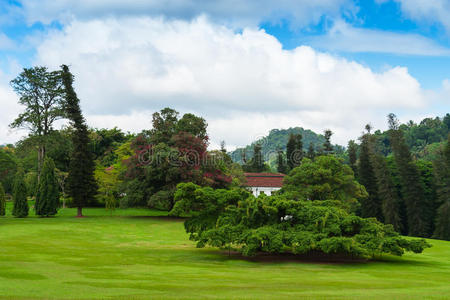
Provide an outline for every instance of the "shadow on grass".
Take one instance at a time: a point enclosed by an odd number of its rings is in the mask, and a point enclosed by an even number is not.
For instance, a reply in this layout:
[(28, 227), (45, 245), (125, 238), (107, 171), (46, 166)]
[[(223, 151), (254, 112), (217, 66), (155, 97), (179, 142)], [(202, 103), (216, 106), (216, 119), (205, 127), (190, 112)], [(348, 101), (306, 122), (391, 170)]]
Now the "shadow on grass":
[(228, 260), (243, 261), (255, 263), (269, 264), (288, 263), (302, 263), (323, 264), (342, 265), (375, 264), (409, 265), (407, 266), (427, 266), (432, 267), (436, 264), (433, 262), (422, 261), (389, 255), (385, 255), (369, 259), (340, 254), (313, 253), (305, 254), (293, 254), (289, 253), (275, 254), (259, 253), (254, 256), (245, 256), (238, 252), (233, 251), (229, 252), (225, 250), (217, 250), (212, 249), (204, 251), (212, 255), (205, 259), (208, 260), (217, 260), (219, 255), (221, 261)]

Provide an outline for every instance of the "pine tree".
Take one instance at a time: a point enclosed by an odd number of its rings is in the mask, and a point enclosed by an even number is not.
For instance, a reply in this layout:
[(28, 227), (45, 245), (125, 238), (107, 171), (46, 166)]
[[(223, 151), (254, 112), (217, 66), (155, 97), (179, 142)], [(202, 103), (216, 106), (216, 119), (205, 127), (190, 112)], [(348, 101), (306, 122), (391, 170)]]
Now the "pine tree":
[(437, 195), (438, 205), (436, 221), (435, 225), (435, 229), (433, 237), (446, 240), (450, 240), (450, 135), (449, 133), (447, 143), (444, 149), (437, 158), (434, 162), (433, 166), (437, 190)]
[(41, 177), (36, 198), (35, 207), (36, 215), (45, 216), (55, 215), (59, 206), (59, 189), (57, 179), (55, 173), (55, 165), (52, 159), (47, 157), (44, 161)]
[(252, 167), (255, 172), (260, 172), (264, 170), (264, 163), (262, 155), (262, 148), (261, 144), (257, 143), (254, 146), (254, 154), (252, 160)]
[(333, 134), (332, 130), (326, 129), (324, 132), (325, 141), (323, 145), (323, 150), (325, 155), (332, 154), (333, 154), (333, 148), (331, 142), (331, 137)]
[(2, 184), (0, 181), (0, 216), (5, 216), (6, 212), (6, 198), (4, 189)]
[(385, 158), (381, 155), (374, 153), (372, 158), (373, 158), (378, 189), (378, 194), (382, 202), (382, 210), (385, 224), (392, 224), (394, 228), (397, 232), (401, 232), (402, 228), (402, 222), (400, 214), (400, 200), (395, 185), (393, 181), (392, 176), (387, 165)]
[(277, 170), (280, 174), (281, 173), (285, 174), (287, 170), (284, 157), (284, 154), (282, 150), (278, 150), (278, 159)]
[(316, 155), (313, 143), (311, 142), (309, 145), (308, 150), (306, 156), (308, 158), (312, 160), (314, 159)]
[(354, 140), (350, 140), (348, 143), (348, 149), (349, 163), (355, 175), (355, 178), (358, 178), (357, 173), (357, 145)]
[(73, 200), (73, 204), (78, 208), (77, 217), (82, 217), (82, 208), (88, 204), (89, 200), (93, 199), (97, 191), (97, 186), (94, 175), (95, 165), (93, 155), (89, 148), (90, 140), (87, 127), (79, 105), (79, 100), (73, 88), (73, 76), (65, 64), (62, 67), (63, 74), (62, 74), (66, 97), (67, 114), (75, 130), (72, 137), (74, 149), (71, 159), (69, 169), (69, 174), (67, 180), (70, 195)]
[(299, 166), (304, 155), (303, 150), (302, 134), (290, 134), (288, 142), (286, 146), (286, 150), (287, 162), (289, 170), (291, 170), (296, 167)]
[(296, 148), (296, 140), (295, 135), (291, 133), (289, 137), (286, 147), (287, 164), (290, 171), (291, 170), (295, 167), (294, 159), (294, 155)]
[(402, 188), (402, 194), (405, 201), (409, 232), (409, 235), (425, 237), (429, 235), (430, 225), (430, 215), (429, 210), (433, 209), (426, 203), (422, 183), (419, 172), (416, 165), (414, 163), (410, 152), (404, 138), (403, 133), (398, 126), (398, 120), (394, 114), (388, 114), (389, 132), (389, 137), (394, 156), (395, 161), (398, 168), (399, 175)]
[(371, 159), (371, 137), (370, 133), (365, 133), (361, 138), (360, 153), (358, 175), (359, 173), (359, 182), (365, 187), (367, 192), (369, 196), (363, 200), (361, 207), (361, 212), (363, 217), (376, 217), (379, 221), (383, 221), (382, 207), (380, 198), (378, 194), (378, 189), (375, 172)]
[(22, 168), (19, 168), (15, 176), (15, 179), (13, 191), (13, 202), (14, 200), (13, 209), (13, 213), (12, 211), (13, 216), (21, 218), (28, 216), (29, 207), (27, 201), (27, 190), (24, 179), (24, 173)]

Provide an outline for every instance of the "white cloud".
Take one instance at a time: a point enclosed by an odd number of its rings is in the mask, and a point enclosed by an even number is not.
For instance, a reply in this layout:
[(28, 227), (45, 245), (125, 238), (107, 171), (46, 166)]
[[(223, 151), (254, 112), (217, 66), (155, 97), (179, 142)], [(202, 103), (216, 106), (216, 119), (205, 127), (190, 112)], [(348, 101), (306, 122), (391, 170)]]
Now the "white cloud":
[(361, 52), (393, 53), (398, 54), (416, 55), (437, 56), (450, 56), (450, 49), (440, 46), (433, 41), (420, 35), (412, 34), (397, 33), (385, 31), (352, 27), (343, 21), (337, 21), (329, 31), (324, 35), (312, 37), (306, 40), (311, 46), (334, 51)]
[(318, 22), (322, 16), (339, 16), (342, 10), (350, 11), (355, 8), (351, 0), (280, 0), (276, 1), (268, 0), (218, 0), (214, 1), (194, 0), (131, 0), (127, 1), (119, 0), (60, 0), (56, 1), (52, 0), (20, 0), (28, 23), (41, 22), (48, 24), (56, 20), (67, 22), (73, 18), (82, 19), (89, 19), (108, 16), (159, 16), (163, 15), (172, 18), (190, 20), (200, 15), (205, 14), (218, 21), (242, 27), (247, 26), (256, 26), (262, 21), (277, 21), (282, 18), (292, 19), (294, 26), (302, 26)]
[[(400, 3), (401, 8), (403, 12), (407, 17), (415, 20), (422, 21), (426, 22), (430, 24), (441, 23), (450, 33), (450, 1), (446, 0), (390, 0)], [(389, 0), (376, 0), (381, 3)]]
[(16, 46), (14, 42), (8, 36), (1, 32), (0, 33), (0, 50), (11, 50), (15, 48)]
[(336, 132), (335, 142), (345, 143), (350, 138), (355, 138), (367, 122), (381, 126), (385, 123), (385, 117), (388, 112), (399, 110), (416, 110), (426, 108), (426, 97), (418, 82), (408, 72), (407, 68), (397, 67), (378, 73), (357, 63), (316, 51), (312, 48), (303, 46), (292, 50), (283, 50), (280, 43), (262, 30), (244, 29), (242, 33), (237, 33), (226, 27), (212, 24), (205, 17), (189, 21), (170, 21), (159, 18), (139, 17), (129, 17), (90, 21), (73, 21), (62, 30), (50, 33), (37, 49), (36, 63), (56, 68), (63, 63), (70, 64), (76, 78), (76, 87), (90, 124), (99, 127), (110, 127), (117, 125), (126, 130), (137, 130), (150, 127), (150, 113), (167, 106), (173, 107), (182, 112), (193, 112), (206, 118), (209, 123), (212, 143), (216, 144), (224, 138), (229, 145), (242, 145), (273, 128), (300, 126), (318, 131), (329, 128)]

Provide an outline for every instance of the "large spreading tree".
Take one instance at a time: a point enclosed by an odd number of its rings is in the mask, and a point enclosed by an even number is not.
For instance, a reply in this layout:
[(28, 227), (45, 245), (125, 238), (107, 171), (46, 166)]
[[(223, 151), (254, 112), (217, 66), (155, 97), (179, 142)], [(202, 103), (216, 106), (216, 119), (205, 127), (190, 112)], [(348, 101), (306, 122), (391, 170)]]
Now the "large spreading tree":
[(38, 151), (38, 176), (40, 174), (46, 153), (47, 136), (53, 131), (53, 123), (57, 120), (63, 118), (65, 115), (64, 105), (65, 101), (62, 83), (61, 71), (50, 71), (45, 67), (35, 67), (31, 68), (25, 68), (19, 75), (19, 76), (11, 81), (11, 85), (16, 93), (19, 95), (19, 104), (25, 106), (25, 110), (9, 125), (13, 128), (24, 128), (29, 130)]
[(385, 225), (372, 218), (367, 219), (356, 216), (341, 208), (337, 200), (330, 199), (325, 201), (317, 200), (313, 201), (293, 200), (287, 195), (266, 196), (262, 195), (257, 198), (247, 191), (236, 189), (232, 190), (214, 189), (207, 187), (200, 187), (192, 183), (183, 183), (178, 186), (175, 196), (176, 203), (170, 214), (177, 215), (187, 214), (191, 216), (185, 223), (185, 228), (191, 239), (197, 242), (197, 247), (211, 246), (229, 250), (236, 250), (247, 256), (255, 255), (259, 253), (271, 253), (276, 254), (285, 253), (300, 254), (321, 253), (342, 255), (368, 258), (385, 253), (396, 255), (402, 255), (406, 251), (411, 251), (417, 253), (430, 246), (424, 239), (410, 240), (402, 237), (389, 225)]
[(73, 204), (77, 209), (77, 217), (82, 217), (82, 209), (90, 200), (94, 198), (97, 192), (97, 184), (94, 177), (95, 165), (93, 154), (89, 147), (90, 141), (88, 128), (81, 111), (78, 98), (73, 87), (73, 76), (69, 70), (68, 66), (62, 65), (62, 77), (66, 99), (66, 113), (74, 129), (72, 137), (73, 143), (73, 150), (69, 167), (69, 174), (67, 180), (70, 195), (73, 200)]

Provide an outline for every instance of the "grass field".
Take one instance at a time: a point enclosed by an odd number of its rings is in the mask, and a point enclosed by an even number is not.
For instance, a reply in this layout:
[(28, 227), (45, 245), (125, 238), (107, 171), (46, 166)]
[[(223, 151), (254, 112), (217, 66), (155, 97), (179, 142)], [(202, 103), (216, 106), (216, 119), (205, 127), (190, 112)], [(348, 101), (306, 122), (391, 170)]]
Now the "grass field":
[(197, 249), (185, 234), (182, 221), (164, 217), (164, 213), (142, 209), (116, 210), (112, 216), (103, 209), (84, 209), (86, 218), (74, 218), (75, 209), (63, 209), (55, 218), (38, 218), (33, 215), (24, 219), (16, 219), (9, 216), (0, 218), (0, 299), (133, 299), (156, 298), (218, 298), (222, 299), (239, 298), (259, 299), (302, 298), (318, 299), (322, 298), (445, 299), (450, 299), (450, 242), (428, 240), (434, 246), (421, 254), (407, 254), (400, 258), (388, 256), (373, 262), (335, 263), (323, 263), (294, 260), (262, 261), (245, 259), (237, 255), (228, 256), (226, 252), (211, 248)]

